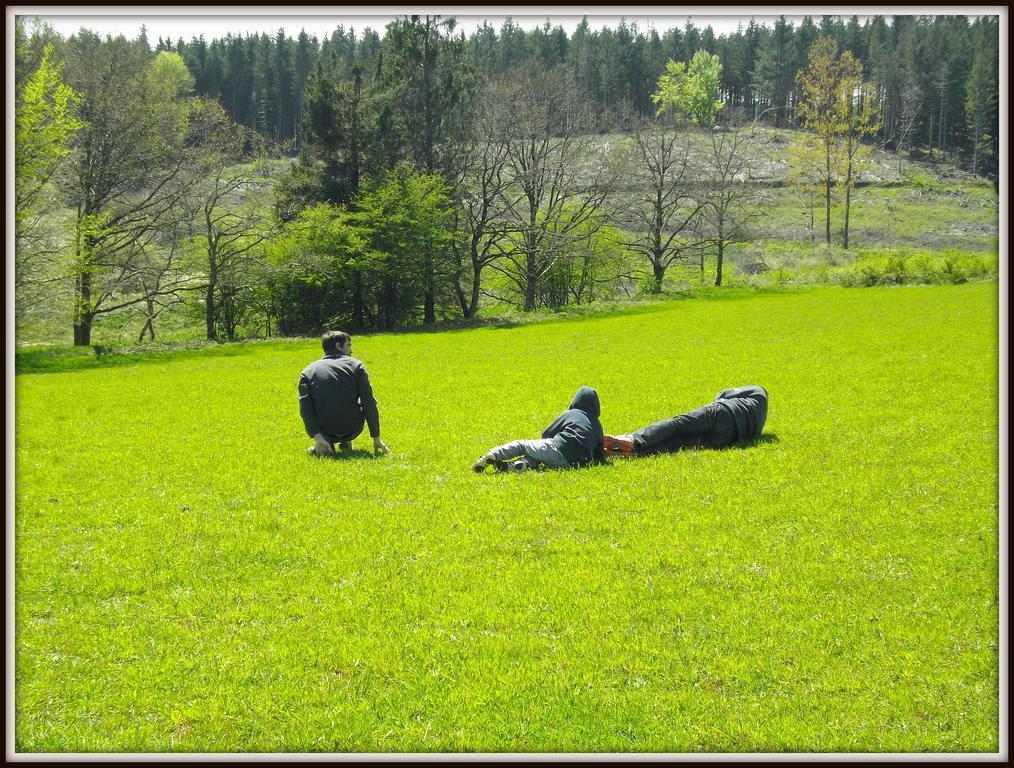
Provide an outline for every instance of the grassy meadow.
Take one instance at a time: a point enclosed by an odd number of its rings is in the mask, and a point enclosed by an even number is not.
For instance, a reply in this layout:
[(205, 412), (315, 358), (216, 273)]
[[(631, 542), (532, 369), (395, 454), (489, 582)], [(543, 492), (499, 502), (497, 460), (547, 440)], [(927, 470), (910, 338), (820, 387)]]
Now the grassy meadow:
[[(369, 366), (391, 455), (373, 459), (362, 436), (354, 458), (312, 459), (297, 411), (296, 378), (304, 365), (321, 354), (316, 341), (278, 341), (85, 365), (71, 356), (48, 367), (27, 357), (16, 380), (15, 746), (18, 751), (244, 751), (989, 752), (998, 750), (998, 285), (992, 281), (959, 285), (808, 289), (650, 304), (584, 318), (443, 332), (358, 336), (353, 350)], [(625, 432), (707, 402), (722, 388), (756, 383), (771, 392), (765, 438), (748, 447), (612, 462), (583, 470), (476, 476), (469, 465), (490, 446), (518, 437), (535, 437), (586, 383), (599, 390), (606, 433)]]

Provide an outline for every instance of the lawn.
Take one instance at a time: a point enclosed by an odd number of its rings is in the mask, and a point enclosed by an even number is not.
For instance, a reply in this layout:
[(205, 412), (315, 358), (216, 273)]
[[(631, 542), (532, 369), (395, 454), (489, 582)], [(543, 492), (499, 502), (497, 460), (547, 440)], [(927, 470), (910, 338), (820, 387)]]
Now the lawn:
[[(802, 290), (722, 300), (688, 299), (610, 315), (511, 327), (356, 337), (355, 352), (369, 366), (391, 455), (355, 458), (321, 461), (310, 458), (296, 407), (296, 375), (320, 350), (311, 341), (249, 344), (230, 354), (190, 354), (16, 376), (16, 527), (15, 743), (17, 751), (998, 751), (998, 286), (989, 282), (953, 286)], [(469, 464), (493, 444), (539, 434), (583, 383), (598, 388), (606, 432), (624, 432), (708, 401), (723, 387), (762, 383), (772, 395), (765, 439), (751, 447), (622, 461), (575, 471), (475, 476)]]

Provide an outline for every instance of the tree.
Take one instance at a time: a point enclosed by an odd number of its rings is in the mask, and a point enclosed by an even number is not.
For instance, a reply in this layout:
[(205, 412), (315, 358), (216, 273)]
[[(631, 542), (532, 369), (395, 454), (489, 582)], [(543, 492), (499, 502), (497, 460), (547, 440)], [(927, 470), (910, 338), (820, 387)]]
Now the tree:
[(16, 309), (19, 317), (34, 299), (29, 294), (47, 277), (42, 262), (54, 254), (42, 245), (41, 224), (53, 208), (51, 196), (47, 194), (52, 179), (71, 151), (70, 143), (76, 132), (85, 125), (77, 116), (81, 95), (61, 81), (62, 65), (53, 64), (53, 45), (47, 45), (38, 68), (25, 80), (15, 96), (15, 275)]
[(862, 66), (857, 61), (843, 73), (843, 90), (848, 100), (848, 108), (838, 144), (838, 161), (841, 167), (839, 174), (840, 182), (844, 192), (843, 248), (849, 249), (849, 228), (852, 192), (856, 187), (864, 171), (869, 165), (869, 158), (874, 148), (863, 140), (875, 135), (881, 127), (881, 111), (875, 97), (876, 88), (862, 82)]
[(343, 206), (320, 203), (302, 210), (292, 221), (286, 223), (280, 235), (268, 242), (266, 260), (269, 266), (266, 280), (278, 329), (283, 334), (316, 334), (329, 325), (349, 327), (363, 327), (363, 319), (354, 317), (354, 309), (357, 305), (355, 293), (362, 288), (354, 282), (354, 276), (364, 272), (368, 245), (368, 235), (354, 215)]
[(178, 212), (177, 202), (195, 180), (188, 126), (189, 92), (193, 81), (177, 53), (162, 52), (150, 65), (142, 51), (122, 37), (102, 39), (84, 29), (68, 41), (68, 80), (82, 95), (81, 115), (88, 123), (76, 134), (71, 166), (75, 184), (68, 194), (76, 211), (74, 229), (74, 345), (89, 345), (94, 318), (146, 301), (146, 297), (138, 292), (137, 269), (150, 255), (151, 245), (164, 221)]
[(806, 164), (817, 170), (824, 191), (825, 211), (825, 237), (827, 244), (831, 243), (830, 213), (831, 209), (831, 191), (836, 179), (835, 153), (837, 140), (844, 130), (851, 105), (852, 95), (848, 90), (852, 82), (844, 76), (855, 69), (856, 62), (848, 51), (839, 56), (836, 42), (828, 37), (821, 37), (810, 47), (808, 68), (796, 74), (802, 97), (797, 110), (803, 126), (814, 133), (800, 137), (795, 148), (798, 155), (808, 158)]
[(700, 243), (693, 233), (703, 206), (700, 196), (694, 188), (690, 166), (690, 144), (688, 136), (674, 127), (657, 121), (635, 133), (637, 169), (633, 174), (638, 192), (635, 204), (623, 216), (626, 230), (642, 233), (637, 239), (623, 241), (623, 246), (649, 260), (653, 274), (652, 292), (661, 292), (667, 269), (678, 261), (686, 261), (689, 251)]
[(383, 82), (394, 91), (392, 100), (397, 106), (409, 145), (411, 159), (417, 168), (427, 174), (440, 173), (439, 146), (454, 133), (458, 106), (463, 98), (470, 75), (464, 56), (464, 39), (453, 35), (455, 20), (426, 15), (422, 18), (414, 15), (390, 22), (386, 27), (385, 54), (382, 70)]
[[(388, 23), (385, 41), (387, 51), (382, 68), (383, 79), (392, 92), (392, 101), (397, 107), (401, 123), (404, 127), (410, 156), (416, 168), (427, 174), (440, 174), (449, 179), (454, 175), (440, 155), (440, 148), (457, 133), (461, 123), (459, 107), (471, 77), (464, 55), (465, 38), (453, 36), (455, 20), (426, 15), (423, 19), (415, 15)], [(437, 275), (428, 275), (423, 279), (428, 291), (425, 300), (425, 322), (434, 323), (436, 297), (429, 291), (437, 283)]]
[(272, 233), (263, 186), (248, 174), (232, 167), (241, 158), (244, 141), (249, 141), (248, 131), (232, 123), (217, 102), (201, 101), (199, 110), (193, 111), (191, 135), (201, 135), (200, 175), (203, 180), (190, 195), (198, 223), (197, 250), (201, 256), (201, 266), (206, 269), (206, 283), (204, 287), (206, 338), (215, 341), (223, 330), (228, 339), (233, 339), (241, 309), (240, 295), (252, 288), (244, 276), (251, 265), (251, 255)]
[(450, 219), (452, 204), (446, 183), (438, 176), (418, 173), (404, 164), (383, 175), (375, 187), (365, 192), (357, 201), (353, 217), (367, 241), (365, 272), (368, 288), (372, 282), (376, 306), (375, 327), (390, 329), (416, 317), (421, 303), (423, 323), (434, 323), (437, 307), (453, 301), (453, 283), (458, 275), (448, 249), (453, 236)]
[(762, 45), (759, 51), (757, 63), (753, 71), (753, 79), (752, 84), (755, 91), (764, 96), (764, 106), (775, 113), (775, 125), (784, 126), (787, 122), (793, 74), (792, 65), (795, 55), (791, 23), (781, 16), (776, 21), (766, 45)]
[(902, 153), (906, 146), (911, 150), (913, 130), (920, 115), (924, 100), (924, 96), (911, 70), (903, 70), (900, 79), (901, 95), (900, 99), (898, 123), (898, 135), (896, 145), (896, 149), (898, 157), (898, 168), (899, 176), (902, 172)]
[(718, 112), (723, 105), (720, 99), (720, 87), (722, 68), (719, 57), (702, 50), (697, 52), (689, 62), (667, 61), (665, 74), (659, 77), (656, 92), (651, 98), (658, 107), (658, 115), (668, 113), (678, 117), (682, 116), (701, 125), (713, 125)]
[(586, 100), (568, 84), (560, 69), (549, 70), (536, 66), (528, 66), (514, 71), (498, 83), (496, 95), (499, 131), (506, 146), (506, 183), (503, 196), (503, 215), (506, 222), (504, 255), (492, 266), (504, 275), (518, 292), (524, 311), (534, 310), (545, 299), (540, 294), (541, 283), (556, 261), (572, 253), (575, 241), (589, 237), (604, 223), (603, 204), (615, 184), (619, 170), (604, 162), (593, 168), (584, 167), (591, 152), (592, 136), (588, 133)]
[(744, 210), (743, 203), (749, 199), (751, 191), (747, 183), (751, 168), (747, 144), (751, 142), (753, 134), (745, 130), (740, 123), (710, 132), (704, 172), (703, 219), (707, 229), (706, 238), (716, 248), (716, 269), (715, 286), (722, 286), (725, 251), (729, 244), (743, 242), (746, 238), (748, 221), (760, 213), (756, 208), (749, 212)]
[(981, 167), (980, 159), (985, 153), (993, 163), (996, 158), (995, 148), (997, 143), (998, 113), (998, 54), (996, 28), (991, 20), (982, 19), (977, 22), (975, 52), (972, 66), (967, 79), (965, 106), (966, 119), (972, 138), (972, 173), (978, 173)]
[(460, 275), (454, 283), (463, 318), (473, 318), (478, 309), (483, 269), (503, 255), (506, 235), (506, 225), (500, 216), (501, 198), (505, 191), (508, 142), (498, 127), (496, 107), (490, 88), (485, 87), (475, 109), (471, 136), (460, 141), (456, 154), (459, 159), (455, 166), (458, 170), (454, 185), (454, 230), (456, 235), (450, 246)]

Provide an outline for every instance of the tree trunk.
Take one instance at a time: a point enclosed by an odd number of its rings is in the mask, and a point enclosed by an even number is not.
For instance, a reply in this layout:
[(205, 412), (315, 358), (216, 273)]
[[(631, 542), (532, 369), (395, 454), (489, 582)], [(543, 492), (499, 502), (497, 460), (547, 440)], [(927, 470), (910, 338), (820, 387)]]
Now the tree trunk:
[(85, 270), (77, 275), (75, 283), (75, 302), (73, 326), (74, 330), (74, 346), (88, 346), (90, 342), (91, 325), (94, 316), (88, 309), (91, 299), (91, 274)]
[[(533, 311), (536, 307), (536, 296), (538, 284), (538, 276), (536, 268), (536, 255), (535, 251), (536, 247), (533, 234), (529, 233), (526, 238), (526, 248), (527, 250), (525, 262), (526, 267), (525, 274), (524, 311)], [(531, 226), (534, 227), (534, 214), (532, 218)]]
[(825, 234), (826, 242), (829, 246), (831, 242), (831, 226), (830, 222), (831, 200), (831, 187), (830, 174), (828, 174), (825, 185)]
[(154, 341), (155, 337), (155, 333), (153, 328), (154, 312), (154, 304), (153, 300), (149, 299), (146, 302), (146, 321), (140, 332), (138, 339), (138, 343), (142, 343), (146, 332), (150, 335), (150, 340)]
[(846, 186), (845, 195), (844, 221), (843, 240), (843, 248), (847, 250), (849, 247), (849, 224), (850, 208), (851, 184)]
[(976, 174), (977, 172), (980, 138), (980, 129), (981, 119), (977, 117), (976, 122), (975, 134), (973, 148), (973, 153), (972, 174)]
[(663, 281), (666, 271), (666, 266), (657, 258), (653, 258), (652, 263), (654, 282), (652, 289), (652, 293), (661, 293)]
[(720, 237), (718, 241), (718, 245), (716, 267), (716, 275), (715, 286), (720, 287), (722, 283), (724, 255), (724, 240)]
[(424, 302), (424, 325), (430, 325), (435, 323), (435, 292), (431, 282), (425, 289)]
[(209, 274), (209, 282), (206, 291), (206, 310), (205, 314), (206, 326), (206, 336), (207, 340), (214, 340), (217, 338), (216, 319), (216, 311), (215, 294), (217, 279), (214, 268)]
[(469, 302), (464, 314), (466, 319), (471, 319), (476, 315), (478, 307), (481, 283), (481, 266), (473, 267), (473, 273), (471, 291)]

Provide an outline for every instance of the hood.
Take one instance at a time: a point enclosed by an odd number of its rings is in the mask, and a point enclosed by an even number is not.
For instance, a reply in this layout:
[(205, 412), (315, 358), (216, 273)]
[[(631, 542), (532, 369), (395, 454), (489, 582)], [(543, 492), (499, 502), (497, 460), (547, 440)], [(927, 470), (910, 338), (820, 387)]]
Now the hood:
[(597, 392), (592, 387), (583, 386), (578, 391), (570, 404), (569, 409), (578, 409), (583, 411), (596, 418), (600, 416), (600, 404)]

